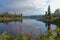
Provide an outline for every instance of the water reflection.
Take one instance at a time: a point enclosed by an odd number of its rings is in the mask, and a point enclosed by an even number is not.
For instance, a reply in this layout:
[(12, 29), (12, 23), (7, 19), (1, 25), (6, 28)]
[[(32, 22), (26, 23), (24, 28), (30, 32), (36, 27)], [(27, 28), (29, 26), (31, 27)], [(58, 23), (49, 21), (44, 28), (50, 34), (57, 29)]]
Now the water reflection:
[[(0, 23), (0, 31), (1, 33), (5, 31), (8, 33), (9, 31), (12, 31), (12, 33), (13, 35), (16, 34), (16, 31), (19, 34), (19, 32), (23, 31), (25, 34), (30, 32), (32, 32), (37, 35), (40, 34), (41, 31), (43, 31), (44, 34), (46, 34), (47, 31), (48, 29), (47, 29), (48, 28), (48, 24), (47, 25), (44, 23), (43, 22), (37, 21), (36, 20), (32, 20), (32, 19), (25, 19), (23, 20), (23, 23), (20, 22), (20, 21), (12, 21), (12, 22), (6, 22), (2, 24), (2, 23)], [(55, 26), (53, 24), (50, 24), (49, 26), (52, 28), (54, 27), (54, 28), (57, 28), (55, 27), (56, 25)], [(42, 30), (40, 31), (40, 30)], [(11, 24), (10, 23), (11, 23)], [(46, 27), (47, 26), (47, 27)]]
[(46, 23), (45, 26), (49, 28), (47, 29), (50, 30), (51, 29), (50, 25), (52, 25), (50, 23)]

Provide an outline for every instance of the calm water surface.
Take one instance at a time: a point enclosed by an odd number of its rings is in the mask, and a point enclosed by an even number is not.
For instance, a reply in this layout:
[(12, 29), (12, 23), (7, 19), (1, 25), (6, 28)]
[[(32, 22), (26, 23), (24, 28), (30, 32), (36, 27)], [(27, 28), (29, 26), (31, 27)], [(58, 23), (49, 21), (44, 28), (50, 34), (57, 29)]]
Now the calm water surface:
[[(42, 22), (30, 19), (24, 19), (22, 25), (20, 21), (13, 22), (0, 23), (0, 34), (4, 32), (7, 32), (7, 34), (9, 29), (11, 25), (12, 27), (12, 34), (14, 34), (18, 33), (19, 35), (20, 29), (21, 24), (22, 26), (22, 31), (25, 33), (33, 32), (35, 35), (36, 33), (36, 35), (41, 33), (42, 30), (42, 33), (46, 34), (48, 29), (47, 30), (47, 26), (45, 26), (46, 24)], [(51, 24), (50, 27), (51, 25), (51, 30), (52, 30), (56, 29), (56, 25)], [(10, 23), (10, 25), (8, 24)], [(17, 32), (16, 30), (17, 28)]]

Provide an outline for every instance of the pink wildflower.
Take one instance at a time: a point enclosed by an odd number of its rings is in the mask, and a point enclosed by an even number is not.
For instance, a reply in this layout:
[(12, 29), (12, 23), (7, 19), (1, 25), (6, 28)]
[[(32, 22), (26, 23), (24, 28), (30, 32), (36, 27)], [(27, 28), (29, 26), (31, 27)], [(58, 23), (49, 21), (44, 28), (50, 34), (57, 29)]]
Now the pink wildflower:
[(12, 25), (13, 24), (9, 23), (9, 28), (8, 32), (11, 33), (12, 31)]
[(20, 31), (22, 31), (22, 24), (20, 24)]

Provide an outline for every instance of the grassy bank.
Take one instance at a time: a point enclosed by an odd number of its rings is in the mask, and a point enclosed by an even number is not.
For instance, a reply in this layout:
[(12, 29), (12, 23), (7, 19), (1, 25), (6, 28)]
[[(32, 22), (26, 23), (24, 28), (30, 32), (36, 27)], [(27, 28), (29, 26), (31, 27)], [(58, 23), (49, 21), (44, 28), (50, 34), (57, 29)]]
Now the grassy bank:
[(49, 24), (53, 24), (58, 25), (56, 26), (60, 28), (60, 18), (56, 19), (54, 18), (53, 20), (43, 19), (38, 19), (38, 21), (41, 21), (48, 24), (49, 22)]
[(21, 20), (22, 18), (22, 14), (18, 15), (15, 13), (16, 14), (12, 14), (8, 12), (3, 12), (5, 13), (0, 14), (0, 22), (3, 21), (12, 21)]
[(21, 18), (19, 17), (15, 18), (11, 17), (0, 17), (0, 22), (3, 21), (12, 21), (21, 20)]
[(55, 24), (60, 23), (60, 19), (55, 19), (51, 20), (45, 19), (41, 18), (43, 19), (39, 19), (36, 21), (41, 21), (45, 23)]

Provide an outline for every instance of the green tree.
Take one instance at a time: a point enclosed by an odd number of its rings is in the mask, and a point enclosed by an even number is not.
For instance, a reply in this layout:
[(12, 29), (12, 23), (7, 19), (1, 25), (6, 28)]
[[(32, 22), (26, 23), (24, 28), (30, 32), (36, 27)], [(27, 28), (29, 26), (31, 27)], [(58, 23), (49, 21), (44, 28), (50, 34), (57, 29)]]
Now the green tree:
[(47, 14), (47, 10), (45, 13), (45, 16), (46, 20), (48, 15)]
[(51, 17), (50, 5), (48, 7), (48, 14), (47, 12), (48, 18), (50, 21)]
[(55, 10), (54, 15), (58, 17), (59, 15), (60, 17), (60, 9), (56, 9), (56, 12)]
[(50, 4), (48, 7), (48, 17), (51, 13), (50, 8)]

